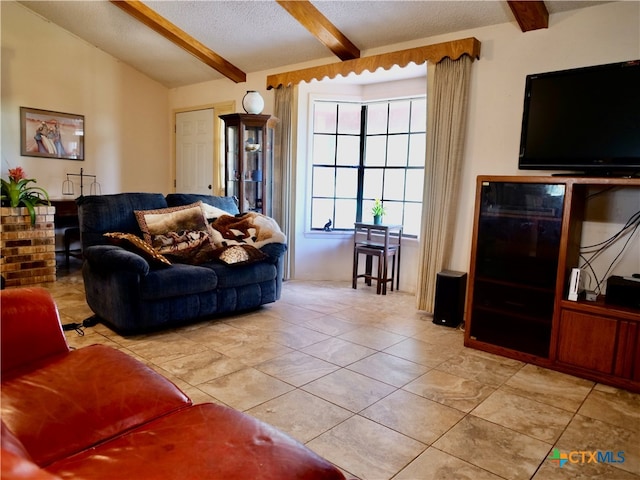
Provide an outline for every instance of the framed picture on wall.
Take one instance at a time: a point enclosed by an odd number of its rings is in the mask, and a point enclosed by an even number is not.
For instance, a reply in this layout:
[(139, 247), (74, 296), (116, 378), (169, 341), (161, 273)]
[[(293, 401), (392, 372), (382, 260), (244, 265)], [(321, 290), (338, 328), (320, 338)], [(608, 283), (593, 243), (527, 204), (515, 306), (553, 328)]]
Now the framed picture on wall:
[(26, 156), (66, 159), (84, 161), (84, 115), (79, 115), (24, 107), (20, 107), (21, 155)]

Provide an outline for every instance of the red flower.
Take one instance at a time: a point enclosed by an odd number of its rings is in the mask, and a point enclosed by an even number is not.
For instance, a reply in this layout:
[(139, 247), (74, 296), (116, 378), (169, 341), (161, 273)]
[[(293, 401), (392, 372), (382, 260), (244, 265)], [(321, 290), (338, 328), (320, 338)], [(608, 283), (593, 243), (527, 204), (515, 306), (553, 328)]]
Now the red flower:
[(43, 204), (50, 205), (49, 197), (47, 193), (43, 188), (34, 186), (28, 186), (29, 183), (36, 183), (36, 179), (27, 179), (24, 171), (20, 166), (13, 169), (9, 169), (9, 182), (2, 178), (0, 178), (1, 187), (0, 202), (3, 206), (17, 207), (22, 206), (26, 207), (31, 218), (32, 225), (35, 224), (35, 206)]
[(22, 167), (19, 166), (13, 169), (9, 169), (9, 179), (15, 182), (19, 182), (21, 180), (26, 178), (26, 174)]

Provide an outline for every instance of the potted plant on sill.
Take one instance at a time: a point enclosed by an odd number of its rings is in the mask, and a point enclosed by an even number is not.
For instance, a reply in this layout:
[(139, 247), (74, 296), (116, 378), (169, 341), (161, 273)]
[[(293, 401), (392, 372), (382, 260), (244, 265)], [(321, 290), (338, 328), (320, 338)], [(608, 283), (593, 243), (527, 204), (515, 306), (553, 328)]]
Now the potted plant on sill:
[(386, 213), (382, 203), (380, 199), (375, 199), (374, 204), (371, 211), (373, 216), (374, 224), (379, 226), (382, 222), (382, 216)]
[(34, 186), (27, 186), (31, 182), (36, 183), (36, 179), (27, 179), (24, 171), (21, 166), (13, 169), (9, 169), (8, 181), (4, 179), (0, 179), (1, 183), (1, 193), (0, 200), (3, 206), (8, 206), (14, 208), (24, 206), (27, 210), (31, 219), (31, 226), (35, 225), (36, 219), (35, 207), (39, 205), (50, 205), (49, 195), (43, 188)]

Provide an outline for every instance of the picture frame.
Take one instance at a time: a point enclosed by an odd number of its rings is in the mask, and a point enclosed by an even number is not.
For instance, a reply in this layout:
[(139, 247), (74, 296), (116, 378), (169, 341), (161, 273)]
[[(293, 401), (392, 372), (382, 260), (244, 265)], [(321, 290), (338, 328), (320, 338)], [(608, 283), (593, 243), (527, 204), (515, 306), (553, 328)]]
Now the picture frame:
[(63, 159), (84, 161), (84, 136), (85, 120), (83, 115), (74, 114), (24, 107), (20, 107), (20, 154), (24, 156)]

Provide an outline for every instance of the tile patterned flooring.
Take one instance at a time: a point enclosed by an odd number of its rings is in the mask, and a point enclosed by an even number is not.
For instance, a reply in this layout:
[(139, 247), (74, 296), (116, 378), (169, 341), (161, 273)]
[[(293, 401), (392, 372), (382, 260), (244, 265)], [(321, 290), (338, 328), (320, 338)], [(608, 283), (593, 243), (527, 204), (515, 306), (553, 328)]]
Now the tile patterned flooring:
[[(109, 344), (139, 359), (176, 383), (196, 402), (217, 402), (244, 411), (280, 428), (340, 467), (346, 474), (367, 480), (470, 479), (589, 479), (640, 480), (640, 395), (464, 347), (462, 330), (433, 325), (430, 316), (415, 309), (415, 296), (398, 291), (377, 297), (374, 288), (361, 285), (354, 291), (348, 282), (306, 282), (286, 281), (281, 300), (254, 312), (217, 319), (159, 333), (123, 338), (102, 325), (85, 329), (85, 336), (67, 331), (70, 346), (79, 347), (95, 343)], [(80, 322), (92, 314), (84, 300), (82, 279), (75, 269), (44, 286), (55, 296), (63, 323)], [(560, 453), (601, 451), (624, 452), (624, 462), (595, 462), (586, 454), (584, 463), (578, 453), (562, 467), (548, 458), (555, 447)]]

